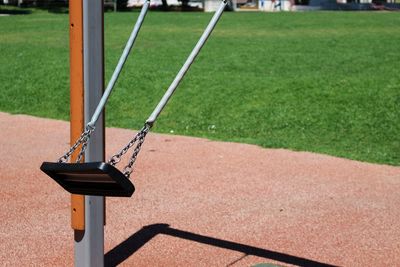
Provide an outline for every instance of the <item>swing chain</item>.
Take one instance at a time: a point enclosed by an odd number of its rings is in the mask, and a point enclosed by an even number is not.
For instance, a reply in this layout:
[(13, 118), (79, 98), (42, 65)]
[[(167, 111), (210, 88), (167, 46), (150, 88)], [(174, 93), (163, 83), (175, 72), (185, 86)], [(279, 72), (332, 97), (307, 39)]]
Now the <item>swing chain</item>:
[(80, 162), (86, 149), (88, 141), (91, 135), (95, 128), (95, 127), (88, 125), (87, 125), (84, 132), (83, 132), (74, 144), (69, 150), (69, 151), (65, 153), (62, 157), (59, 158), (58, 163), (66, 163), (69, 158), (78, 147), (82, 144), (82, 147), (80, 152), (78, 156), (78, 158), (76, 162)]
[(78, 155), (76, 162), (77, 163), (81, 163), (81, 161), (83, 158), (84, 153), (87, 147), (89, 138), (90, 138), (90, 134), (88, 135), (83, 139), (82, 144), (81, 150)]
[[(139, 146), (139, 151), (144, 139), (144, 138), (150, 129), (151, 127), (150, 125), (146, 123), (142, 129), (138, 132), (122, 150), (116, 154), (111, 157), (108, 163), (113, 166), (114, 166), (121, 161), (122, 156), (127, 153), (130, 148), (139, 140), (134, 152), (135, 155), (135, 152), (138, 148)], [(138, 151), (135, 156), (136, 157), (138, 153)]]
[(129, 163), (125, 166), (123, 170), (123, 174), (128, 178), (130, 178), (130, 176), (133, 171), (133, 166), (141, 149), (142, 145), (144, 142), (146, 136), (150, 129), (150, 125), (146, 124), (145, 125), (139, 133), (138, 136), (138, 142), (130, 158)]

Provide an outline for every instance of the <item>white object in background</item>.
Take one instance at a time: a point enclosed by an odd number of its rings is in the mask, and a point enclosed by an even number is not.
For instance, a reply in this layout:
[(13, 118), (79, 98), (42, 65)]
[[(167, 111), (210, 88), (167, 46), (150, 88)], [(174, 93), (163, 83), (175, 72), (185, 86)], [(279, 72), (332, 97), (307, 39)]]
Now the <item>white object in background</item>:
[(215, 12), (217, 10), (220, 5), (220, 1), (218, 0), (204, 0), (204, 11), (207, 12)]
[[(128, 0), (127, 7), (140, 7), (144, 4), (144, 0)], [(181, 5), (181, 3), (177, 0), (167, 0), (167, 4), (170, 5), (174, 6)], [(160, 6), (162, 5), (162, 1), (160, 0), (152, 0), (150, 4), (150, 6)]]

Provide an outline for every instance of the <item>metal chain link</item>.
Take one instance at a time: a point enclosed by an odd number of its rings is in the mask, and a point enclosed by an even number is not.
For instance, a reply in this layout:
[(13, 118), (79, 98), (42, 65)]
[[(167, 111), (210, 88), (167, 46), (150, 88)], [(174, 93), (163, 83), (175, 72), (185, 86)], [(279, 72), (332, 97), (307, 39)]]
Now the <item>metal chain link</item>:
[(136, 146), (127, 166), (123, 169), (123, 174), (129, 178), (129, 177), (133, 170), (133, 168), (132, 167), (140, 150), (145, 138), (151, 127), (147, 122), (144, 126), (130, 141), (121, 151), (111, 157), (108, 163), (114, 166), (121, 161), (121, 157), (137, 142)]
[(133, 171), (133, 166), (141, 149), (142, 145), (144, 142), (146, 136), (150, 129), (151, 128), (145, 126), (141, 132), (140, 133), (138, 138), (138, 142), (130, 158), (129, 163), (125, 166), (123, 170), (123, 174), (128, 178), (130, 178), (130, 176)]
[(78, 147), (82, 144), (82, 147), (80, 152), (78, 156), (78, 158), (76, 162), (80, 162), (86, 149), (88, 140), (89, 140), (91, 133), (94, 131), (95, 127), (87, 125), (84, 132), (83, 132), (71, 148), (62, 156), (58, 159), (58, 163), (66, 163), (69, 158)]
[(139, 131), (122, 150), (111, 157), (108, 163), (113, 166), (114, 166), (121, 161), (121, 157), (135, 144), (137, 140), (140, 133)]
[(90, 134), (88, 135), (83, 139), (82, 144), (81, 150), (78, 155), (76, 162), (76, 163), (80, 163), (82, 161), (83, 157), (84, 154), (87, 147), (89, 138), (90, 138)]

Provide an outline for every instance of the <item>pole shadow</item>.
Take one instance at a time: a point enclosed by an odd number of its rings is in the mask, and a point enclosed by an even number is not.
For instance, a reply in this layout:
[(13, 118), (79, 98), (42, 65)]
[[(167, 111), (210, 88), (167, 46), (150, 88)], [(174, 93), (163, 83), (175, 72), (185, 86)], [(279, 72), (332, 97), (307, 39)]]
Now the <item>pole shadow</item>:
[(236, 251), (242, 253), (247, 256), (249, 255), (256, 256), (269, 260), (273, 260), (288, 264), (309, 267), (307, 266), (318, 267), (333, 267), (336, 265), (332, 265), (287, 254), (247, 245), (243, 244), (207, 236), (197, 234), (177, 229), (172, 228), (167, 224), (152, 224), (144, 227), (132, 235), (127, 239), (105, 254), (105, 266), (116, 266), (124, 261), (132, 255), (153, 238), (159, 234), (167, 235), (217, 247)]

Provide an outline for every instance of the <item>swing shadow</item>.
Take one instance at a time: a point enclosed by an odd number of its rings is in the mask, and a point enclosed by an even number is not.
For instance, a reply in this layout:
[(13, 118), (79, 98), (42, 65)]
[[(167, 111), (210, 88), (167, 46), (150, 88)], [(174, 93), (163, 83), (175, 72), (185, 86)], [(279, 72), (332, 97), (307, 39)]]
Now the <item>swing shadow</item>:
[(197, 234), (177, 229), (172, 228), (167, 224), (153, 224), (144, 227), (132, 235), (127, 239), (105, 254), (105, 266), (117, 266), (123, 262), (132, 255), (153, 238), (159, 234), (163, 234), (192, 241), (217, 247), (236, 251), (245, 254), (240, 258), (226, 266), (229, 266), (249, 255), (261, 257), (269, 260), (273, 260), (288, 264), (300, 266), (333, 267), (336, 266), (328, 264), (295, 256), (278, 252), (256, 247), (216, 238)]

